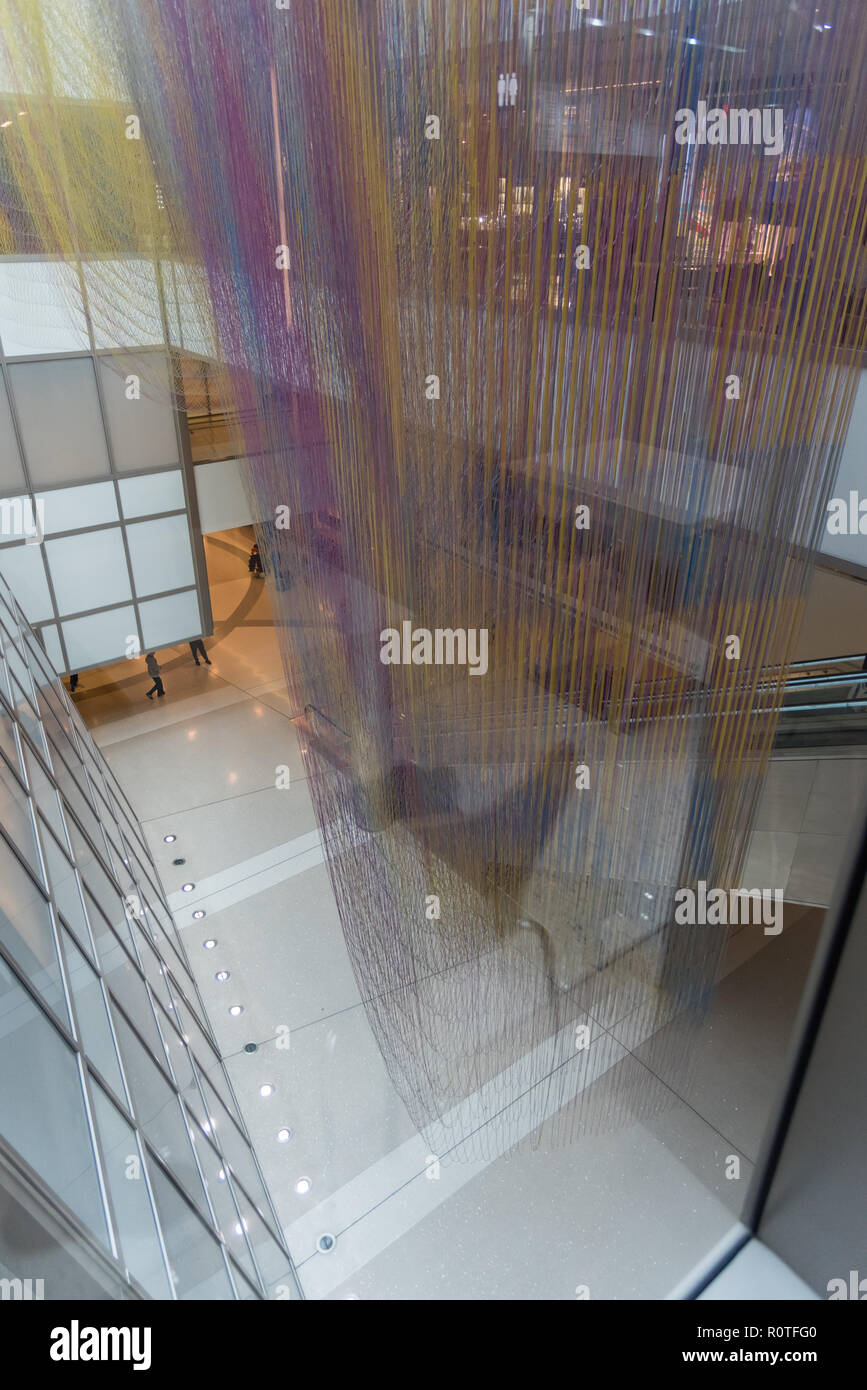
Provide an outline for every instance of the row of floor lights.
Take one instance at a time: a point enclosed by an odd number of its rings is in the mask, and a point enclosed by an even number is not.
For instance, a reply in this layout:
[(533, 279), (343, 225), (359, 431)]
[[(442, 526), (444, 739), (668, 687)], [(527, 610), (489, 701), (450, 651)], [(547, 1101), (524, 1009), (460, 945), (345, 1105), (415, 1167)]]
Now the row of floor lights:
[[(310, 1191), (312, 1184), (309, 1178), (303, 1177), (295, 1183), (295, 1189), (300, 1195), (304, 1195)], [(292, 1138), (292, 1131), (287, 1127), (283, 1127), (277, 1131), (277, 1142), (286, 1143)], [(260, 1096), (266, 1099), (274, 1094), (275, 1088), (272, 1083), (263, 1083), (259, 1091)], [(220, 970), (215, 973), (215, 979), (222, 984), (230, 978), (230, 971)], [(216, 938), (206, 938), (202, 944), (205, 950), (213, 950), (218, 944)], [(228, 1012), (233, 1017), (238, 1017), (243, 1011), (243, 1005), (235, 1004), (229, 1007)], [(193, 920), (202, 920), (206, 915), (205, 909), (196, 909), (192, 914)], [(166, 844), (174, 844), (177, 838), (173, 833), (163, 837)], [(195, 885), (191, 883), (182, 885), (182, 891), (187, 892), (193, 891)]]

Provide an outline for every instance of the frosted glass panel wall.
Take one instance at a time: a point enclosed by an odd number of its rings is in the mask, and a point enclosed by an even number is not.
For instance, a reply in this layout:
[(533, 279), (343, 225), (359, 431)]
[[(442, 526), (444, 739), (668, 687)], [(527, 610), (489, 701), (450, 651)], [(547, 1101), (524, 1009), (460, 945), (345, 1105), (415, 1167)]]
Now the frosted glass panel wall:
[(103, 398), (116, 469), (122, 473), (178, 465), (179, 458), (174, 416), (171, 406), (170, 381), (166, 358), (159, 354), (113, 355), (99, 359)]
[[(210, 630), (211, 619), (199, 529), (190, 514), (196, 494), (184, 481), (190, 455), (174, 392), (176, 366), (167, 350), (164, 327), (170, 316), (155, 263), (144, 256), (94, 259), (77, 268), (51, 260), (0, 258), (0, 574), (13, 584), (26, 618), (37, 625), (57, 667), (73, 672), (126, 657), (137, 642), (140, 652), (188, 641)], [(167, 265), (174, 317), (183, 304), (187, 338), (203, 345), (204, 326), (189, 319), (189, 272)]]
[(37, 486), (88, 478), (109, 473), (109, 458), (97, 395), (93, 361), (89, 357), (11, 365), (8, 369), (21, 435), (23, 449), (31, 482)]

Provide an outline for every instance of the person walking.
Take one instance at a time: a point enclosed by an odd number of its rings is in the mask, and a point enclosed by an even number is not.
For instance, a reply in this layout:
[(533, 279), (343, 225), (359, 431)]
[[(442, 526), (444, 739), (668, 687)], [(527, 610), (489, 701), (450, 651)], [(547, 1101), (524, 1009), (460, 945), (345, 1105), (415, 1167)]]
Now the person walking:
[(79, 684), (79, 673), (70, 673), (70, 683), (69, 687), (70, 693), (75, 693)]
[(147, 698), (152, 699), (155, 691), (158, 697), (163, 697), (165, 693), (160, 673), (160, 667), (157, 661), (155, 654), (151, 653), (146, 656), (147, 669), (154, 682), (150, 690), (146, 692)]
[(197, 666), (201, 664), (199, 660), (200, 654), (207, 665), (211, 665), (210, 659), (207, 656), (202, 637), (189, 642), (191, 654), (194, 658)]
[(263, 566), (258, 544), (253, 544), (248, 561), (248, 568), (251, 574), (256, 575), (263, 576)]

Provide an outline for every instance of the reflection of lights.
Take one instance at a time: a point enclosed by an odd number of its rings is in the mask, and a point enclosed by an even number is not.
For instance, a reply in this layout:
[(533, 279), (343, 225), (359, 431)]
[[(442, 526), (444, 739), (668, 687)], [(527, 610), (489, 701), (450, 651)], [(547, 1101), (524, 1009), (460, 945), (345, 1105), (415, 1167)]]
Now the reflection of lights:
[(5, 128), (11, 125), (12, 123), (11, 119), (7, 119), (6, 121), (0, 122), (0, 128)]
[(197, 731), (195, 729), (187, 730), (187, 738), (191, 741), (195, 739), (197, 735)]
[(238, 780), (238, 774), (235, 772), (230, 772), (228, 775), (228, 782), (231, 784), (235, 784)]
[(688, 45), (694, 46), (698, 44), (698, 39), (694, 37), (689, 37), (686, 41)]

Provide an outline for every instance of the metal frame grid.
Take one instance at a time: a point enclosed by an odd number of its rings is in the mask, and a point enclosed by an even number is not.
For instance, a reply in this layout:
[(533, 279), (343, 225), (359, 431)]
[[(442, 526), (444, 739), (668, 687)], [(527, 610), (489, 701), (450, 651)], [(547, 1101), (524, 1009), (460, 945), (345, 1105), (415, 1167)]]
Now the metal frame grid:
[[(126, 1264), (123, 1242), (143, 1233), (125, 1231), (112, 1197), (95, 1105), (106, 1105), (131, 1128), (171, 1298), (195, 1296), (172, 1267), (166, 1211), (153, 1187), (172, 1192), (203, 1242), (213, 1241), (217, 1266), (226, 1273), (226, 1298), (266, 1298), (280, 1281), (294, 1298), (302, 1295), (228, 1077), (213, 1040), (183, 947), (135, 814), (51, 668), (5, 581), (0, 580), (0, 787), (6, 808), (0, 830), (0, 871), (21, 873), (41, 911), (50, 917), (54, 960), (29, 970), (27, 948), (16, 952), (14, 927), (0, 938), (0, 966), (52, 1030), (75, 1059), (105, 1230), (93, 1231), (134, 1296), (148, 1296)], [(88, 1023), (73, 980), (73, 954), (100, 1002), (111, 1043), (106, 1070), (87, 1047)], [(45, 1191), (36, 1154), (15, 1156), (33, 1176), (33, 1189)], [(152, 1115), (146, 1090), (156, 1084), (166, 1102)], [(159, 1142), (167, 1127), (181, 1139), (182, 1154)], [(53, 1192), (74, 1228), (83, 1225), (58, 1192)]]
[[(0, 340), (0, 378), (5, 388), (24, 481), (23, 490), (13, 495), (48, 496), (53, 491), (103, 482), (113, 484), (118, 520), (54, 532), (45, 539), (51, 541), (101, 530), (120, 530), (131, 597), (61, 616), (44, 543), (39, 545), (53, 615), (34, 624), (38, 631), (54, 625), (65, 663), (64, 672), (90, 669), (126, 655), (123, 651), (94, 663), (71, 665), (62, 625), (83, 617), (131, 607), (135, 615), (136, 633), (141, 654), (151, 649), (144, 641), (140, 605), (158, 599), (195, 591), (202, 623), (194, 632), (180, 632), (159, 646), (174, 645), (211, 632), (213, 625), (203, 543), (200, 530), (191, 451), (185, 413), (179, 408), (181, 381), (177, 350), (171, 343), (161, 267), (146, 257), (129, 257), (156, 265), (156, 283), (164, 342), (158, 345), (97, 348), (83, 263), (75, 265), (90, 348), (77, 351), (7, 355)], [(100, 419), (110, 472), (65, 479), (45, 486), (35, 486), (28, 460), (9, 366), (68, 360), (89, 361), (92, 367)], [(149, 469), (125, 470), (117, 468), (99, 361), (125, 355), (140, 357), (155, 355), (164, 358), (174, 393), (172, 412), (177, 448), (177, 462)], [(141, 595), (137, 593), (127, 534), (129, 525), (186, 514), (195, 583)], [(179, 470), (184, 493), (184, 508), (125, 519), (119, 484), (127, 480)], [(60, 261), (62, 257), (5, 256), (2, 263)], [(25, 544), (25, 540), (0, 540), (0, 551)], [(87, 263), (102, 259), (94, 255)]]

